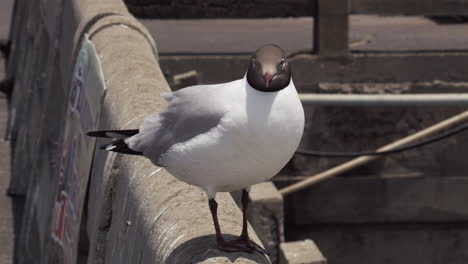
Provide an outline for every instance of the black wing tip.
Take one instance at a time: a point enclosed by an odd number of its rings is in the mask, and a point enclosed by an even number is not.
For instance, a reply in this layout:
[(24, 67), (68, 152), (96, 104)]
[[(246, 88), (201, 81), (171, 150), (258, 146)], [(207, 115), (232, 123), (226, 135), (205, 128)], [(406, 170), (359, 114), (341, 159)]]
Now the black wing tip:
[(87, 136), (94, 137), (101, 137), (100, 134), (101, 136), (101, 131), (90, 131), (86, 133)]
[(109, 144), (104, 144), (100, 146), (99, 145), (99, 149), (104, 150), (106, 150), (107, 146), (111, 145)]
[(140, 152), (130, 149), (123, 139), (117, 139), (110, 143), (102, 145), (99, 148), (103, 150), (115, 152), (130, 155), (134, 155), (143, 156), (143, 152)]
[(91, 137), (95, 137), (114, 138), (126, 138), (134, 135), (139, 133), (139, 129), (131, 129), (127, 130), (109, 130), (91, 131), (87, 132), (86, 135)]

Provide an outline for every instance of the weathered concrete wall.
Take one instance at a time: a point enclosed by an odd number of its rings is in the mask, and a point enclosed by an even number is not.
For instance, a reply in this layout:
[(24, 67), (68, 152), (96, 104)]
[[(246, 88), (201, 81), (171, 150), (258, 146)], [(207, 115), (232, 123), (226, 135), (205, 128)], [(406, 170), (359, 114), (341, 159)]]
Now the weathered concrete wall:
[[(8, 74), (15, 77), (15, 88), (11, 103), (9, 138), (14, 146), (13, 180), (11, 184), (12, 193), (26, 195), (26, 206), (18, 248), (18, 263), (226, 263), (270, 263), (267, 258), (258, 254), (225, 253), (216, 249), (211, 217), (207, 205), (206, 195), (198, 189), (181, 182), (143, 158), (125, 157), (100, 151), (95, 151), (92, 170), (82, 178), (81, 186), (69, 186), (67, 197), (76, 196), (78, 208), (70, 208), (60, 202), (69, 177), (66, 170), (62, 171), (62, 155), (69, 155), (66, 150), (72, 147), (63, 143), (67, 138), (63, 129), (70, 120), (66, 114), (69, 110), (68, 101), (71, 87), (75, 85), (74, 68), (84, 35), (86, 32), (97, 53), (106, 90), (99, 105), (91, 106), (101, 109), (99, 128), (137, 128), (142, 121), (144, 116), (159, 110), (163, 105), (158, 93), (170, 90), (159, 68), (154, 41), (140, 24), (130, 15), (120, 0), (80, 1), (64, 1), (60, 0), (34, 1), (19, 0), (15, 13), (12, 38), (13, 43), (11, 58), (8, 67)], [(225, 234), (237, 235), (241, 228), (241, 213), (228, 193), (218, 195), (220, 223)], [(75, 212), (78, 217), (74, 223), (61, 223), (60, 209), (63, 204), (65, 215)], [(58, 230), (71, 235), (71, 241), (57, 239), (56, 222), (71, 230)], [(76, 163), (87, 156), (82, 153), (71, 160)], [(249, 229), (254, 239), (259, 243), (254, 231)]]

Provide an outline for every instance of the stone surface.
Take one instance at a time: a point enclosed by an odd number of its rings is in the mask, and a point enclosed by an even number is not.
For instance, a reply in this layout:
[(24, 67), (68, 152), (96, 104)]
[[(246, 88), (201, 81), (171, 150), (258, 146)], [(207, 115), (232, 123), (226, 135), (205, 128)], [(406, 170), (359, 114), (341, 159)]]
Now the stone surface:
[[(0, 251), (0, 264), (13, 264), (15, 235), (15, 221), (21, 221), (15, 217), (13, 200), (7, 196), (7, 191), (11, 175), (10, 172), (10, 146), (8, 142), (3, 140), (3, 134), (5, 130), (8, 113), (7, 108), (7, 102), (5, 97), (0, 94), (0, 134), (2, 138), (0, 140), (0, 213), (0, 238), (0, 245), (2, 245), (2, 249)], [(0, 58), (0, 64), (2, 61), (1, 56)]]
[(326, 264), (327, 262), (323, 255), (312, 240), (306, 239), (307, 240), (281, 243), (280, 247), (281, 255), (280, 264)]
[[(128, 157), (109, 155), (102, 151), (97, 151), (90, 188), (90, 202), (88, 208), (93, 216), (88, 223), (88, 231), (91, 240), (90, 263), (128, 263), (132, 260), (137, 259), (144, 263), (269, 263), (268, 259), (258, 254), (227, 253), (217, 250), (215, 246), (214, 231), (206, 196), (202, 191), (177, 180), (165, 171), (156, 167), (146, 160), (138, 157)], [(102, 110), (100, 128), (134, 128), (139, 126), (145, 116), (158, 110), (164, 105), (162, 99), (158, 96), (160, 92), (168, 91), (168, 87), (154, 57), (150, 55), (153, 49), (144, 36), (136, 31), (124, 26), (113, 26), (94, 34), (92, 40), (100, 57), (107, 88)], [(218, 194), (217, 199), (221, 228), (227, 239), (240, 233), (242, 220), (241, 213), (228, 194)], [(132, 57), (132, 63), (115, 63), (126, 61), (128, 57)], [(253, 230), (249, 230), (254, 239), (258, 241)]]

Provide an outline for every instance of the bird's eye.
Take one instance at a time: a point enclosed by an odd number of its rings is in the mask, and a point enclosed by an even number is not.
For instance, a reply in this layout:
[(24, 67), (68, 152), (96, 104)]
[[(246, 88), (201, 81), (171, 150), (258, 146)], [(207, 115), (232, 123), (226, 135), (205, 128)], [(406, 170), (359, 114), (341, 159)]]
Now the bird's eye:
[(286, 60), (282, 59), (279, 65), (281, 69), (283, 69), (285, 65), (285, 61)]

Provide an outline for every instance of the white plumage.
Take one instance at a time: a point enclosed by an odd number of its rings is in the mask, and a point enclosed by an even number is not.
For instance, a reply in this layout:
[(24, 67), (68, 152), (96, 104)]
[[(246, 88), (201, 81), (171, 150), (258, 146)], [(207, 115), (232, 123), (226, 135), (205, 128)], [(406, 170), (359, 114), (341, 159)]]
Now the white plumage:
[[(278, 173), (291, 158), (298, 146), (303, 133), (304, 123), (304, 112), (292, 80), (286, 88), (276, 92), (263, 92), (253, 89), (244, 78), (222, 85), (204, 85), (189, 87), (184, 89), (193, 89), (204, 96), (197, 103), (208, 104), (213, 103), (217, 104), (216, 109), (223, 112), (219, 123), (206, 132), (194, 136), (187, 141), (179, 142), (169, 147), (167, 151), (155, 157), (151, 151), (141, 146), (158, 146), (158, 138), (153, 137), (160, 133), (147, 133), (145, 138), (137, 135), (126, 140), (130, 148), (142, 152), (154, 163), (163, 167), (180, 180), (199, 187), (208, 193), (209, 197), (213, 198), (216, 192), (228, 192), (242, 189), (269, 179)], [(164, 129), (159, 124), (159, 117), (155, 115), (146, 119), (139, 131), (147, 131), (151, 129)], [(170, 101), (170, 94), (165, 96)], [(169, 129), (164, 133), (171, 133)]]

